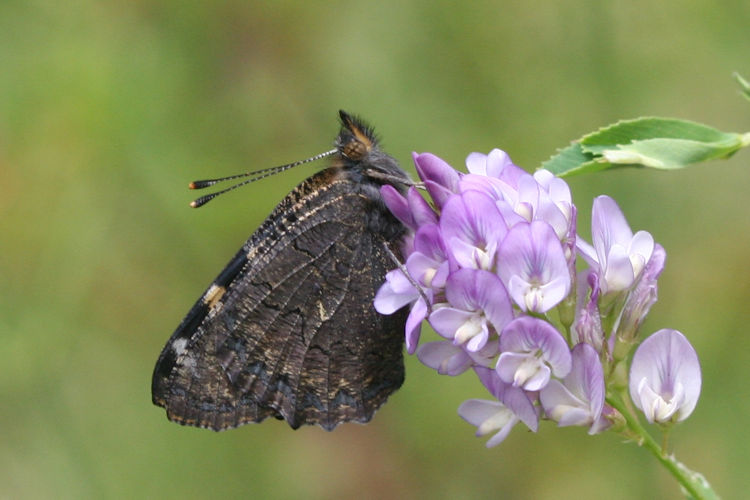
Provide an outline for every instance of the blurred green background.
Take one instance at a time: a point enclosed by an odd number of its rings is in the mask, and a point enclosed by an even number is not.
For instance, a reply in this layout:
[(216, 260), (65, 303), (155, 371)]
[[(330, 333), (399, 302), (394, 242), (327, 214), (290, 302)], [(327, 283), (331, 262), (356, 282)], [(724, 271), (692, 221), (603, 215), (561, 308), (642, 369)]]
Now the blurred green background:
[[(529, 171), (574, 138), (619, 119), (658, 115), (697, 120), (727, 131), (750, 131), (750, 104), (739, 97), (732, 71), (750, 77), (750, 4), (743, 0), (514, 2), (382, 1), (321, 2), (2, 0), (0, 14), (0, 498), (468, 498), (575, 499), (682, 498), (676, 485), (647, 452), (608, 434), (590, 437), (580, 428), (559, 429), (546, 422), (536, 436), (518, 427), (500, 447), (488, 450), (456, 413), (458, 403), (484, 394), (475, 377), (442, 378), (413, 359), (407, 359), (407, 381), (367, 426), (345, 425), (330, 434), (316, 427), (293, 431), (277, 420), (218, 434), (171, 424), (150, 401), (150, 375), (159, 351), (188, 308), (275, 204), (312, 169), (301, 168), (242, 189), (198, 211), (188, 209), (187, 181), (276, 165), (326, 150), (335, 136), (339, 107), (361, 115), (376, 125), (386, 149), (411, 170), (410, 151), (432, 151), (460, 168), (467, 153), (501, 147)], [(750, 227), (748, 208), (750, 151), (742, 151), (733, 158), (672, 173), (626, 170), (570, 179), (585, 236), (593, 196), (603, 193), (616, 197), (634, 229), (648, 229), (668, 251), (668, 262), (646, 332), (669, 326), (685, 332), (700, 354), (704, 375), (703, 395), (693, 416), (673, 432), (674, 451), (686, 464), (704, 473), (725, 499), (745, 497), (749, 485), (750, 345), (748, 330)]]

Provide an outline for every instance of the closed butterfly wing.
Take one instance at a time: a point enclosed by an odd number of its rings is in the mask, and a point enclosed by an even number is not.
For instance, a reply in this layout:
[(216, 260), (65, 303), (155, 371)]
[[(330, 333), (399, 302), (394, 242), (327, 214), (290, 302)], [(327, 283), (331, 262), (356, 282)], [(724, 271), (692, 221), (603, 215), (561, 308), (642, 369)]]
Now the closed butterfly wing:
[[(387, 244), (396, 255), (405, 229), (386, 209), (378, 192), (384, 178), (409, 180), (390, 157), (380, 152), (366, 127), (342, 114), (344, 127), (337, 143), (342, 153), (333, 166), (309, 178), (288, 195), (242, 248), (188, 314), (167, 343), (155, 367), (152, 385), (153, 403), (165, 407), (169, 418), (179, 423), (220, 430), (262, 420), (269, 416), (285, 419), (293, 429), (303, 424), (318, 424), (328, 430), (345, 421), (368, 422), (390, 394), (400, 387), (404, 378), (402, 347), (406, 310), (387, 317), (376, 313), (371, 302), (387, 271), (395, 265), (385, 248)], [(382, 176), (371, 177), (373, 170)]]

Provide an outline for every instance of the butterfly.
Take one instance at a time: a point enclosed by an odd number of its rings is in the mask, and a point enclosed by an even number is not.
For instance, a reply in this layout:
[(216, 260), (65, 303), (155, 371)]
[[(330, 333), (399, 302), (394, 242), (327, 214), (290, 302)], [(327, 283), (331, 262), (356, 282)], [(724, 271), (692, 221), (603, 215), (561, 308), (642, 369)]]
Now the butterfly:
[[(388, 270), (394, 267), (393, 256), (400, 258), (400, 245), (408, 230), (386, 209), (379, 188), (386, 183), (403, 192), (413, 182), (393, 158), (382, 151), (371, 128), (359, 119), (340, 110), (341, 127), (333, 150), (300, 162), (258, 172), (256, 179), (307, 161), (330, 155), (332, 165), (306, 179), (287, 195), (246, 242), (190, 310), (163, 348), (153, 371), (152, 396), (154, 404), (165, 408), (170, 421), (220, 431), (272, 417), (285, 420), (294, 430), (304, 424), (317, 424), (329, 431), (346, 421), (365, 423), (404, 381), (403, 339), (407, 310), (386, 317), (373, 309), (373, 299)], [(216, 192), (193, 202), (196, 207), (211, 199)], [(200, 181), (192, 187), (203, 187), (216, 181)]]

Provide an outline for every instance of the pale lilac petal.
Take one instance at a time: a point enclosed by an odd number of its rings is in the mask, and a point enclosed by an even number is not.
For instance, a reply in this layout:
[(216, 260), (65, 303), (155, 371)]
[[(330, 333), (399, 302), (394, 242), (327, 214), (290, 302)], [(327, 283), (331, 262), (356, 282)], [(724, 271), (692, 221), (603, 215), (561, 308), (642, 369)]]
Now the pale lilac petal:
[(526, 172), (513, 163), (508, 154), (498, 149), (494, 149), (487, 155), (475, 152), (469, 154), (466, 159), (466, 165), (469, 173), (497, 178), (501, 178), (510, 184), (516, 186), (518, 177)]
[(413, 305), (405, 325), (405, 335), (407, 351), (409, 354), (413, 354), (417, 347), (420, 338), (422, 321), (427, 317), (428, 309), (424, 299), (420, 298)]
[(509, 322), (513, 319), (513, 311), (510, 299), (500, 279), (495, 274), (485, 271), (478, 271), (462, 270), (453, 274), (463, 273), (467, 271), (474, 275), (474, 282), (476, 289), (476, 295), (477, 303), (480, 307), (491, 324), (499, 331)]
[(514, 211), (523, 217), (526, 221), (530, 222), (534, 219), (534, 215), (539, 203), (540, 189), (539, 185), (531, 174), (524, 174), (519, 180), (517, 200), (514, 205)]
[(579, 408), (572, 408), (559, 419), (558, 424), (559, 427), (574, 426), (585, 426), (591, 424), (591, 418), (590, 414), (587, 410)]
[(485, 444), (488, 448), (500, 444), (510, 432), (518, 419), (509, 408), (498, 402), (484, 400), (474, 399), (466, 401), (459, 406), (458, 413), (464, 420), (477, 427), (476, 435), (480, 437), (495, 431), (499, 431)]
[(591, 424), (591, 416), (589, 411), (584, 402), (574, 395), (560, 382), (556, 380), (551, 380), (540, 395), (541, 400), (543, 396), (543, 405), (549, 418), (558, 422), (558, 426), (562, 427), (569, 426), (583, 426)]
[(654, 286), (658, 277), (659, 277), (665, 266), (666, 257), (666, 253), (663, 247), (659, 244), (655, 244), (650, 258), (642, 276), (643, 282), (650, 286)]
[(604, 334), (598, 304), (600, 292), (598, 284), (598, 275), (590, 270), (579, 272), (578, 279), (577, 296), (575, 318), (573, 326), (572, 339), (573, 343), (585, 342), (593, 346), (597, 352), (601, 352), (604, 345)]
[(462, 176), (459, 185), (459, 192), (462, 193), (469, 191), (478, 191), (483, 193), (496, 200), (498, 199), (502, 199), (502, 192), (500, 188), (501, 181), (498, 179), (488, 177), (484, 175), (470, 173)]
[(591, 267), (594, 269), (599, 269), (599, 263), (598, 256), (594, 247), (582, 239), (579, 236), (576, 240), (576, 248), (587, 263)]
[(476, 351), (465, 351), (467, 355), (471, 358), (473, 365), (484, 367), (490, 367), (495, 363), (495, 359), (499, 352), (499, 341), (496, 339), (490, 341), (482, 348)]
[(438, 207), (442, 207), (449, 198), (451, 194), (458, 191), (458, 184), (460, 177), (459, 173), (443, 160), (433, 154), (427, 153), (413, 155), (414, 162), (419, 176), (423, 181), (432, 199)]
[(455, 192), (436, 182), (431, 180), (425, 180), (423, 183), (435, 205), (440, 210), (447, 202), (455, 193)]
[(572, 202), (572, 199), (569, 187), (565, 181), (555, 176), (551, 172), (541, 169), (534, 173), (533, 178), (541, 185), (540, 200), (535, 216), (536, 219), (545, 221), (552, 225), (561, 240), (565, 237), (570, 230), (575, 214), (575, 207)]
[(431, 287), (434, 278), (442, 263), (432, 258), (425, 255), (419, 251), (415, 251), (409, 256), (405, 265), (408, 272), (416, 281), (427, 287)]
[(487, 175), (491, 177), (504, 178), (507, 180), (517, 180), (519, 176), (527, 173), (513, 163), (509, 155), (504, 151), (496, 148), (490, 151), (491, 152), (487, 155), (486, 170)]
[(607, 285), (607, 291), (618, 291), (625, 290), (633, 284), (635, 278), (633, 266), (630, 256), (625, 248), (619, 245), (615, 245), (609, 249), (607, 256), (604, 278)]
[(634, 354), (631, 364), (629, 386), (631, 398), (636, 406), (643, 411), (649, 422), (682, 421), (690, 415), (696, 406), (701, 391), (701, 371), (697, 354), (684, 335), (675, 330), (661, 329), (643, 341)]
[(481, 153), (475, 152), (471, 152), (467, 157), (465, 162), (468, 170), (471, 174), (475, 174), (485, 176), (487, 175), (486, 168), (487, 159), (487, 155)]
[(557, 377), (564, 377), (570, 372), (572, 360), (566, 341), (558, 331), (546, 321), (534, 317), (522, 316), (511, 321), (502, 331), (500, 338), (500, 349), (502, 353), (499, 358), (496, 369), (499, 376), (505, 382), (529, 391), (535, 391), (541, 389), (549, 381), (552, 370)]
[(494, 258), (497, 247), (506, 234), (507, 229), (494, 201), (486, 194), (475, 191), (470, 191), (460, 195), (452, 196), (443, 208), (440, 221), (440, 227), (445, 243), (456, 259), (464, 267), (488, 269), (494, 265)]
[[(430, 324), (436, 332), (445, 338), (449, 339), (453, 339), (459, 329), (473, 323), (473, 321), (478, 315), (474, 312), (457, 309), (450, 307), (442, 307), (434, 310), (430, 315), (429, 320)], [(477, 333), (481, 326), (477, 323)]]
[(482, 366), (474, 366), (474, 370), (483, 385), (487, 388), (489, 392), (505, 405), (512, 410), (515, 415), (531, 430), (536, 432), (538, 428), (538, 420), (539, 416), (533, 402), (525, 391), (502, 381), (495, 370)]
[(467, 236), (473, 236), (475, 240), (483, 237), (484, 241), (501, 239), (507, 232), (499, 216), (494, 200), (485, 194), (474, 191), (469, 191), (457, 197), (461, 201), (461, 205), (456, 204), (453, 208), (459, 211), (450, 215), (455, 219), (448, 221), (447, 227), (455, 234), (454, 226), (459, 226), (462, 231), (471, 231)]
[(411, 186), (407, 192), (406, 197), (394, 187), (387, 184), (381, 187), (380, 192), (384, 202), (393, 215), (405, 225), (414, 231), (424, 224), (437, 223), (437, 215), (434, 211), (419, 193), (415, 187)]
[(513, 412), (531, 431), (536, 432), (538, 429), (539, 415), (535, 407), (533, 402), (525, 391), (520, 388), (506, 385), (502, 393), (502, 402), (513, 411)]
[[(474, 426), (479, 427), (486, 421), (491, 418), (505, 406), (498, 402), (479, 399), (472, 399), (466, 401), (459, 406), (459, 413), (461, 417)], [(477, 431), (479, 436), (484, 435), (486, 432)]]
[(418, 227), (427, 224), (436, 224), (438, 220), (438, 216), (433, 209), (422, 196), (416, 187), (412, 186), (407, 192), (406, 199), (407, 200), (409, 209), (413, 215), (413, 219)]
[[(500, 431), (488, 440), (485, 445), (488, 448), (490, 448), (501, 444), (508, 435), (518, 421), (519, 420), (517, 416), (511, 416), (511, 417), (500, 430)], [(497, 426), (497, 423), (493, 424)], [(496, 417), (498, 420), (500, 418)]]
[(512, 305), (503, 285), (497, 276), (487, 271), (471, 269), (460, 269), (450, 275), (446, 283), (445, 297), (454, 308), (471, 311), (480, 311), (493, 326), (497, 332), (504, 327), (513, 317)]
[(553, 368), (555, 376), (564, 378), (571, 370), (571, 355), (564, 337), (549, 323), (541, 319), (528, 316), (522, 316), (515, 319), (503, 328), (500, 340), (500, 350), (504, 352), (533, 353), (538, 351), (542, 358)]
[(401, 271), (400, 268), (387, 273), (386, 280), (376, 294), (374, 301), (374, 307), (380, 314), (389, 315), (395, 312), (420, 297), (419, 293)]
[(571, 212), (565, 213), (555, 204), (545, 196), (542, 196), (539, 205), (534, 212), (534, 219), (547, 222), (554, 230), (558, 238), (562, 241), (567, 235), (570, 229), (570, 218)]
[(615, 244), (621, 242), (628, 242), (632, 239), (633, 234), (622, 212), (616, 202), (610, 197), (604, 195), (596, 197), (593, 203), (592, 214), (592, 232), (594, 243), (597, 253), (600, 257), (607, 254), (609, 248)]
[(508, 154), (498, 149), (494, 149), (487, 155), (480, 153), (471, 153), (466, 160), (467, 169), (473, 174), (484, 175), (491, 177), (500, 179), (515, 189), (518, 185), (518, 178), (526, 173), (525, 171), (513, 163)]
[(570, 274), (562, 246), (550, 225), (542, 221), (535, 221), (531, 223), (521, 223), (514, 226), (509, 230), (498, 251), (498, 262), (502, 263), (498, 268), (498, 273), (512, 298), (522, 310), (542, 313), (548, 311), (563, 299), (570, 291)]
[(442, 159), (431, 153), (426, 153), (418, 154), (414, 153), (413, 158), (419, 177), (424, 181), (431, 180), (455, 192), (457, 187), (460, 176), (458, 172), (446, 162)]
[(438, 374), (454, 376), (464, 372), (472, 365), (472, 358), (461, 348), (448, 341), (438, 341), (422, 344), (417, 350), (417, 357), (425, 365), (438, 371)]
[(568, 294), (571, 288), (569, 275), (567, 273), (563, 276), (559, 275), (548, 282), (538, 287), (538, 299), (535, 303), (534, 307), (529, 308), (533, 311), (548, 311), (561, 302)]
[(656, 244), (650, 259), (632, 291), (629, 293), (615, 328), (617, 335), (626, 341), (635, 338), (642, 322), (652, 306), (656, 301), (658, 296), (657, 289), (657, 280), (665, 266), (666, 253), (661, 245)]
[(655, 243), (652, 235), (645, 231), (638, 231), (633, 237), (630, 242), (628, 250), (633, 268), (634, 276), (639, 276), (646, 264), (650, 259), (654, 249)]
[(528, 221), (516, 212), (513, 207), (507, 201), (503, 200), (499, 200), (495, 203), (502, 218), (505, 222), (506, 227), (510, 228), (516, 225), (516, 224), (528, 222)]
[(445, 260), (445, 248), (440, 230), (438, 224), (422, 224), (414, 235), (414, 250), (420, 252), (437, 260)]
[(604, 404), (602, 411), (598, 419), (589, 427), (588, 434), (593, 435), (603, 432), (613, 426), (613, 422), (618, 418), (619, 413), (607, 404)]
[(589, 345), (581, 342), (572, 349), (572, 368), (570, 372), (562, 381), (550, 381), (539, 393), (540, 401), (547, 416), (553, 420), (557, 421), (559, 426), (574, 425), (590, 425), (590, 432), (596, 432), (602, 427), (599, 421), (604, 404), (605, 391), (603, 370), (596, 351)]
[(548, 383), (550, 379), (551, 372), (548, 366), (535, 357), (513, 352), (502, 352), (498, 360), (497, 371), (501, 379), (505, 382), (528, 391), (538, 391)]
[(572, 198), (569, 186), (564, 180), (556, 176), (547, 170), (543, 169), (539, 169), (533, 173), (535, 179), (549, 194), (550, 198), (557, 203), (565, 203), (571, 206), (572, 202)]
[(634, 236), (624, 216), (614, 200), (606, 196), (599, 196), (594, 201), (592, 216), (593, 247), (596, 253), (596, 262), (592, 261), (585, 245), (579, 243), (578, 248), (584, 252), (584, 256), (595, 271), (602, 277), (601, 288), (605, 294), (612, 292), (621, 292), (630, 288), (635, 282), (649, 260), (654, 248), (653, 236), (644, 231), (640, 231)]
[(456, 334), (454, 341), (460, 344), (466, 342), (466, 349), (470, 352), (476, 352), (482, 349), (486, 345), (489, 338), (489, 330), (486, 322), (482, 322), (480, 325), (480, 329), (478, 333), (473, 333), (470, 331), (462, 335), (463, 332), (459, 331)]
[(406, 199), (396, 188), (391, 185), (385, 184), (380, 189), (381, 196), (386, 206), (395, 217), (405, 225), (413, 230), (416, 230), (417, 226), (414, 220), (413, 216)]
[(450, 255), (457, 264), (464, 268), (483, 269), (488, 269), (494, 264), (494, 251), (492, 255), (484, 249), (481, 249), (474, 244), (456, 237), (451, 237), (447, 242)]
[(583, 343), (575, 346), (571, 353), (573, 363), (571, 373), (564, 380), (567, 387), (580, 397), (586, 399), (589, 403), (590, 412), (594, 420), (600, 415), (604, 404), (605, 392), (603, 369), (597, 353), (590, 345)]
[(638, 231), (633, 236), (629, 246), (630, 253), (634, 253), (643, 256), (648, 262), (654, 249), (655, 242), (652, 235), (646, 231)]
[(450, 261), (443, 261), (440, 265), (436, 270), (434, 277), (433, 275), (432, 284), (433, 288), (444, 288), (446, 284), (450, 271)]
[(513, 384), (516, 386), (522, 386), (525, 391), (539, 391), (549, 383), (551, 376), (551, 371), (548, 365), (543, 365), (534, 371), (532, 375), (524, 379), (518, 376), (518, 382)]
[(478, 270), (468, 269), (462, 269), (450, 274), (446, 286), (445, 294), (448, 301), (453, 307), (464, 310), (475, 311), (481, 308), (479, 297), (480, 291), (477, 285), (477, 280), (483, 273)]

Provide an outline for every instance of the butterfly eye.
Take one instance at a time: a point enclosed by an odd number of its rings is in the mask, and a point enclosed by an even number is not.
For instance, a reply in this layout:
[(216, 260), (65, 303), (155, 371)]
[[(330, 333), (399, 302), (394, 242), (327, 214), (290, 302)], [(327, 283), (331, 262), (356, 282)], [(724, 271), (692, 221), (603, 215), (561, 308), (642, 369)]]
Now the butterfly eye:
[(368, 152), (367, 146), (355, 138), (350, 139), (341, 149), (342, 154), (347, 158), (353, 161), (361, 161)]

